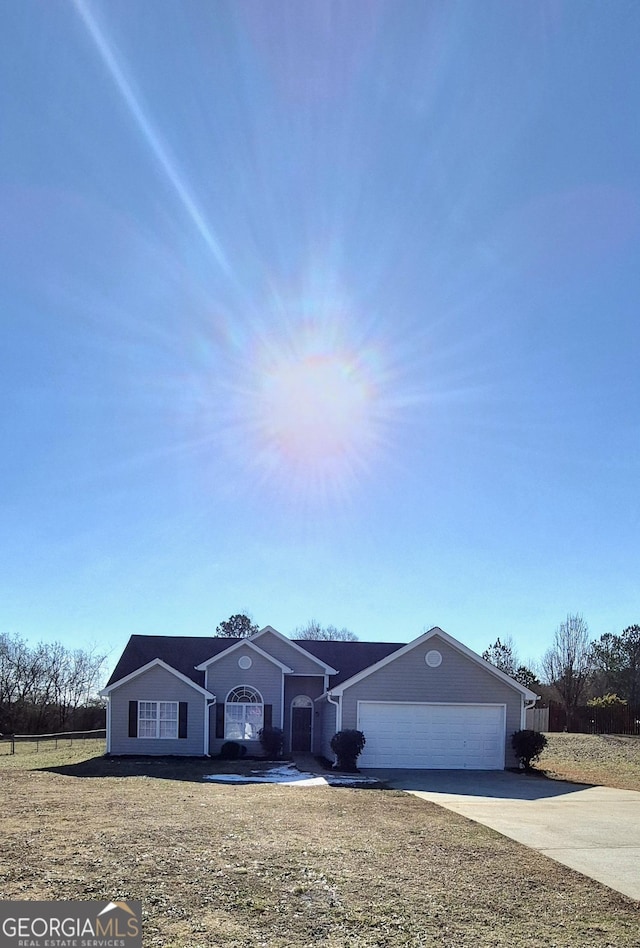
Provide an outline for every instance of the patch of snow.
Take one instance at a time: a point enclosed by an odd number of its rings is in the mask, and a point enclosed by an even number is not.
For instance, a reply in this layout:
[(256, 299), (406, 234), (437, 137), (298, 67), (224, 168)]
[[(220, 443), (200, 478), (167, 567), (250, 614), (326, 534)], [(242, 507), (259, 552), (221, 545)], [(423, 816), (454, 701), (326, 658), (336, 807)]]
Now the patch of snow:
[(265, 770), (254, 770), (245, 775), (235, 774), (216, 774), (204, 775), (203, 779), (209, 781), (230, 784), (236, 783), (240, 784), (259, 783), (279, 784), (289, 786), (346, 786), (356, 784), (374, 784), (378, 782), (375, 778), (364, 777), (356, 775), (351, 776), (328, 773), (322, 776), (300, 771), (293, 765), (285, 765)]

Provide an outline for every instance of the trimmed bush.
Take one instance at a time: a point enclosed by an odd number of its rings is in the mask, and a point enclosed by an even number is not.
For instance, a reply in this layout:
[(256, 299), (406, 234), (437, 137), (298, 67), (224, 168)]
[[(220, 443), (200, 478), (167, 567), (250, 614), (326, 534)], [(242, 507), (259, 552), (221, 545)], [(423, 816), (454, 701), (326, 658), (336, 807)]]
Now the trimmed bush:
[(362, 751), (367, 740), (361, 731), (353, 729), (346, 729), (338, 732), (331, 738), (330, 745), (337, 758), (336, 769), (351, 772), (357, 772), (356, 760)]
[(263, 750), (266, 756), (270, 759), (276, 759), (280, 757), (282, 753), (284, 740), (284, 733), (281, 728), (273, 726), (266, 726), (258, 731), (258, 737)]
[(530, 771), (532, 762), (538, 759), (547, 744), (547, 738), (540, 732), (533, 730), (525, 729), (513, 733), (511, 740), (512, 746), (520, 763), (526, 771)]

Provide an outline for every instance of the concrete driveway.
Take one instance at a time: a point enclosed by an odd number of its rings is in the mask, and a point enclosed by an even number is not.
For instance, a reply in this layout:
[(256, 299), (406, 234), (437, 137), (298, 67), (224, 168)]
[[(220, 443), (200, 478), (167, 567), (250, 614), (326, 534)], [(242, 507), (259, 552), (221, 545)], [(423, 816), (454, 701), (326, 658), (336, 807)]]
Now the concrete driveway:
[(554, 781), (539, 777), (499, 771), (363, 770), (366, 775), (376, 776), (395, 789), (403, 790), (444, 807), (491, 828), (636, 900), (640, 900), (640, 792)]

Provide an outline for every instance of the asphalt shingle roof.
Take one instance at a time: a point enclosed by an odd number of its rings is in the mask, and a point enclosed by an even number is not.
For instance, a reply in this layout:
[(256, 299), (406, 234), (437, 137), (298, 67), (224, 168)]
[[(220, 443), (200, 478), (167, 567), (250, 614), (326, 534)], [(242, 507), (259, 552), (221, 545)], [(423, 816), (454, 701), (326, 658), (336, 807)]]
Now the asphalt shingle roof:
[(404, 643), (359, 642), (351, 642), (316, 640), (294, 640), (297, 644), (337, 670), (338, 674), (330, 677), (330, 687), (334, 687), (352, 676), (387, 657), (387, 656), (403, 647)]
[[(241, 640), (225, 637), (163, 636), (147, 635), (132, 635), (107, 684), (111, 685), (157, 658), (161, 659), (199, 685), (204, 686), (204, 673), (195, 670), (195, 666), (218, 654)], [(333, 687), (403, 647), (403, 643), (357, 642), (299, 640), (292, 640), (320, 660), (338, 670), (338, 674), (330, 677), (330, 687)]]

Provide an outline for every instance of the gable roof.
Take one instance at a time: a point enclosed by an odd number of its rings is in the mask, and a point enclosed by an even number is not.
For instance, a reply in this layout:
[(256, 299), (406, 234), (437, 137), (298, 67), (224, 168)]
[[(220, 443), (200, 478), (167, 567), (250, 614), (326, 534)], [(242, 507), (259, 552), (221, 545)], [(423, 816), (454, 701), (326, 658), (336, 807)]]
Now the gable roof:
[(300, 643), (306, 640), (293, 640), (287, 637), (271, 626), (267, 625), (252, 636), (251, 639), (254, 640), (266, 633), (270, 633), (286, 643), (287, 646), (292, 647), (306, 658), (310, 658), (317, 661), (322, 668), (325, 674), (337, 674), (338, 670), (329, 663), (312, 653), (313, 652)]
[(292, 674), (294, 670), (253, 643), (253, 636), (243, 638), (238, 640), (227, 648), (196, 666), (196, 670), (205, 672), (208, 666), (228, 655), (243, 646), (247, 647), (277, 666), (286, 674)]
[(434, 627), (407, 644), (400, 647), (373, 665), (364, 668), (350, 678), (342, 681), (336, 686), (331, 686), (328, 691), (340, 695), (348, 688), (384, 667), (391, 662), (432, 638), (437, 636), (459, 652), (531, 700), (537, 699), (537, 695), (490, 663), (486, 661), (466, 646), (438, 627)]
[(161, 667), (169, 673), (199, 692), (205, 697), (213, 699), (216, 697), (204, 688), (159, 658), (156, 658), (149, 662), (110, 685), (104, 688), (100, 693), (101, 696), (106, 696), (116, 689), (149, 670), (156, 667)]

